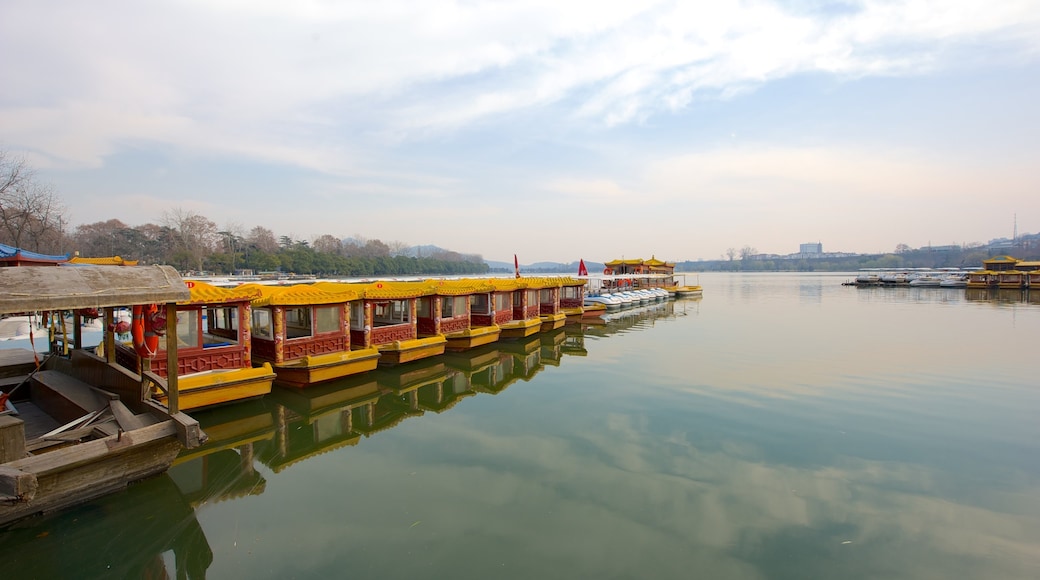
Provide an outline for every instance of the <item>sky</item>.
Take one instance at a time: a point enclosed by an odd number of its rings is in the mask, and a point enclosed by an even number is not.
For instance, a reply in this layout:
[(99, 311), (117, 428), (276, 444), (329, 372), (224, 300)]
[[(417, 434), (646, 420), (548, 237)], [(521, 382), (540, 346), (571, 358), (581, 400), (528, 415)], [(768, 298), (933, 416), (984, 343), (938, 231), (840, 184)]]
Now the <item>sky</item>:
[(800, 243), (819, 242), (827, 252), (891, 252), (896, 247), (975, 243), (1040, 229), (1040, 0), (688, 1), (537, 0), (311, 1), (226, 0), (138, 1), (4, 0), (0, 9), (0, 149), (26, 159), (67, 205), (72, 226), (116, 218), (132, 226), (158, 222), (175, 211), (203, 214), (223, 229), (247, 231), (258, 225), (300, 241), (327, 235), (437, 246), (491, 260), (537, 262), (653, 257), (673, 261), (721, 258), (730, 247), (782, 254), (797, 252)]

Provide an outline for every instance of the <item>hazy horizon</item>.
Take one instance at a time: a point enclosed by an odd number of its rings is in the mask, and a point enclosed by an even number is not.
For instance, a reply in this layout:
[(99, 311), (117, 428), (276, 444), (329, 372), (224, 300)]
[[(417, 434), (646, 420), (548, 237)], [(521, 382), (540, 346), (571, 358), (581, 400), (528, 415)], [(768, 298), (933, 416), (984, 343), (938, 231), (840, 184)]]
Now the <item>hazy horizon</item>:
[(667, 2), (299, 2), (34, 2), (11, 0), (0, 6), (0, 42), (8, 80), (0, 89), (0, 149), (29, 161), (69, 207), (73, 226), (115, 218), (131, 225), (159, 222), (163, 213), (177, 208), (207, 216), (222, 229), (262, 227), (308, 241), (323, 234), (435, 245), (497, 261), (539, 262), (600, 256), (716, 260), (730, 248), (753, 247), (762, 253), (793, 254), (801, 243), (822, 242), (825, 251), (882, 253), (904, 244), (915, 247), (983, 242), (1021, 232), (1040, 232), (1040, 108), (1040, 0), (1001, 3), (867, 0), (829, 3), (810, 0), (723, 2), (702, 5)]

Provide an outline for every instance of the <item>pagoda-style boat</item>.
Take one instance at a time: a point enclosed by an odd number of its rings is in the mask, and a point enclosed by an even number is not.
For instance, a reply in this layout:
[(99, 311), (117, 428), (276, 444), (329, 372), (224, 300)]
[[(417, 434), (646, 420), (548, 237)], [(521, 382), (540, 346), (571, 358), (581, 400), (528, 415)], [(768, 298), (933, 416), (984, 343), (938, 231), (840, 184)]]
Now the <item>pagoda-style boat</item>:
[(528, 289), (528, 279), (490, 279), (495, 289), (495, 321), (502, 328), (501, 338), (508, 339), (524, 338), (533, 335), (541, 330), (542, 321), (540, 314), (539, 292), (537, 288)]
[[(276, 384), (294, 387), (302, 387), (376, 369), (380, 352), (366, 341), (364, 308), (360, 286), (344, 284), (322, 283), (312, 285), (270, 286), (251, 284), (243, 285), (238, 289), (259, 289), (261, 296), (252, 301), (252, 342), (254, 362), (271, 364), (277, 376)], [(356, 311), (358, 319), (350, 319)]]
[(1001, 288), (1010, 289), (1018, 289), (1024, 287), (1027, 279), (1024, 272), (1018, 270), (1019, 260), (1010, 256), (1002, 255), (989, 258), (983, 261), (983, 269), (970, 272), (968, 277), (967, 288), (976, 289), (980, 288), (993, 289)]
[(418, 331), (420, 336), (432, 336), (443, 335), (446, 340), (446, 350), (453, 351), (467, 350), (497, 341), (501, 333), (501, 327), (494, 323), (492, 312), (494, 304), (494, 287), (489, 281), (480, 279), (463, 279), (459, 280), (431, 280), (426, 282), (433, 288), (434, 293), (420, 298), (417, 307)]
[(546, 332), (560, 328), (567, 322), (567, 316), (560, 308), (560, 289), (563, 283), (561, 278), (528, 278), (527, 283), (528, 292), (536, 289), (541, 324), (539, 328), (539, 332)]
[(1016, 266), (1025, 272), (1026, 287), (1040, 291), (1040, 261), (1023, 261)]
[[(166, 334), (168, 363), (176, 364), (176, 338), (169, 321), (175, 319), (176, 303), (191, 297), (177, 271), (168, 266), (131, 267), (89, 266), (0, 267), (0, 314), (40, 311), (104, 311), (104, 358), (82, 344), (83, 338), (76, 314), (71, 349), (47, 355), (41, 360), (29, 349), (0, 349), (0, 387), (11, 400), (0, 404), (0, 519), (0, 525), (35, 514), (52, 511), (120, 490), (132, 482), (166, 471), (182, 447), (195, 448), (207, 439), (195, 420), (180, 412), (177, 373), (164, 379), (149, 371), (136, 375), (115, 362), (114, 308), (130, 305), (158, 304), (167, 313), (166, 324), (157, 329)], [(165, 391), (167, 404), (163, 406), (149, 395), (153, 383)]]
[(385, 366), (415, 361), (444, 353), (447, 341), (443, 334), (420, 336), (417, 319), (417, 306), (420, 298), (435, 295), (431, 285), (427, 283), (382, 281), (369, 284), (363, 287), (363, 307), (351, 313), (354, 320), (365, 320), (364, 326), (359, 328), (356, 322), (351, 325), (351, 339), (358, 344), (364, 344), (366, 348), (376, 348), (380, 354), (379, 364)]
[(980, 289), (982, 290), (998, 288), (999, 280), (999, 273), (986, 270), (976, 270), (968, 273), (967, 285), (965, 286), (969, 289)]
[[(266, 362), (257, 367), (252, 366), (250, 332), (251, 310), (250, 301), (261, 296), (260, 291), (255, 287), (220, 288), (200, 281), (185, 281), (191, 293), (190, 300), (178, 303), (176, 316), (177, 360), (177, 371), (179, 378), (180, 408), (184, 410), (195, 409), (262, 396), (270, 392), (275, 375), (270, 363)], [(118, 343), (116, 347), (116, 359), (120, 364), (134, 372), (141, 372), (142, 360), (131, 345)], [(158, 358), (150, 362), (150, 370), (161, 377), (167, 377), (168, 369), (161, 347)], [(155, 397), (165, 405), (166, 396), (159, 391)]]
[[(575, 323), (580, 322), (585, 313), (584, 301), (586, 280), (573, 278), (563, 278), (561, 282), (559, 298), (559, 310), (565, 315), (567, 323)], [(602, 308), (597, 308), (593, 309), (597, 316), (606, 310), (605, 304)]]
[(1026, 283), (1027, 277), (1026, 272), (1023, 271), (1017, 270), (1011, 270), (1003, 271), (998, 274), (998, 287), (1002, 289), (1022, 289), (1026, 287)]

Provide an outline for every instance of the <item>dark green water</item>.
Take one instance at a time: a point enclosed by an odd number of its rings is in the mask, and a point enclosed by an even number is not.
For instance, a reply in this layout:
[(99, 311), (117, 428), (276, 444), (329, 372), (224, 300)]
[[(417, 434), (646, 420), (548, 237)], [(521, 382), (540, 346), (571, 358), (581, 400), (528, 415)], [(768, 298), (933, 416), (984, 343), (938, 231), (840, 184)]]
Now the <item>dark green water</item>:
[(598, 327), (569, 326), (558, 333), (375, 373), (342, 385), (276, 393), (265, 399), (196, 414), (212, 437), (208, 446), (184, 456), (168, 474), (82, 507), (24, 522), (0, 534), (0, 559), (5, 578), (55, 577), (368, 578), (1040, 578), (1040, 297), (924, 288), (842, 288), (843, 274), (701, 275), (705, 297), (645, 308)]

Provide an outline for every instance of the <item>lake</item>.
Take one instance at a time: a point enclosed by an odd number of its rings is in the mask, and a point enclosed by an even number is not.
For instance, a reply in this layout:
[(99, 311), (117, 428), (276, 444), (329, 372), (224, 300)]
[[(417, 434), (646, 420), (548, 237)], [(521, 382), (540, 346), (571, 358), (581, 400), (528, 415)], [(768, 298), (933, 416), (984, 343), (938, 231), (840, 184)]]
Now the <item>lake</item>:
[(298, 390), (277, 389), (266, 398), (195, 414), (211, 437), (205, 447), (185, 452), (169, 473), (89, 504), (0, 530), (0, 561), (10, 577), (411, 578), (1040, 578), (1040, 294), (979, 292), (940, 288), (861, 288), (841, 286), (852, 274), (700, 274), (705, 295), (625, 311), (600, 325), (572, 325), (553, 333), (372, 373), (343, 383)]

